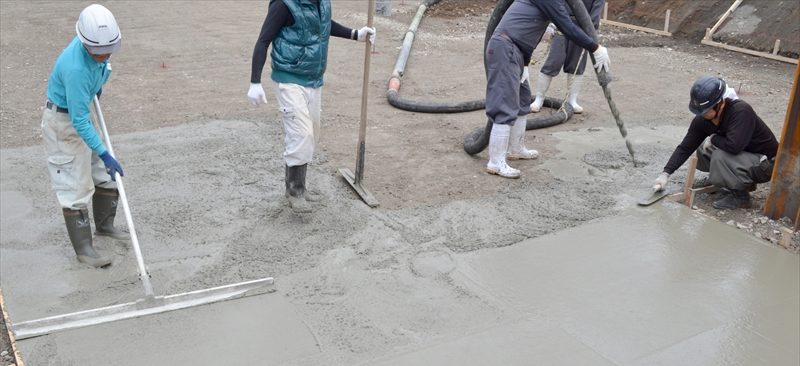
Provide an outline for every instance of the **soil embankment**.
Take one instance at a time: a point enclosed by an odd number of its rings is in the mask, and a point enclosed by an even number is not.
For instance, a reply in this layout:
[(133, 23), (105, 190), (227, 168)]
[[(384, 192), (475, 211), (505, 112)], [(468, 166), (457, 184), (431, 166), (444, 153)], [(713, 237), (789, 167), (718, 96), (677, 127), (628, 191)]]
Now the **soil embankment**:
[[(797, 1), (775, 0), (744, 0), (715, 33), (714, 40), (732, 45), (765, 52), (772, 52), (776, 39), (781, 39), (780, 54), (787, 57), (797, 57), (800, 53), (800, 5)], [(610, 0), (608, 8), (608, 19), (656, 29), (663, 29), (666, 11), (670, 9), (670, 30), (676, 37), (689, 39), (694, 42), (698, 42), (703, 38), (706, 28), (711, 28), (718, 20), (733, 4), (733, 0), (673, 0), (653, 1), (631, 0)]]

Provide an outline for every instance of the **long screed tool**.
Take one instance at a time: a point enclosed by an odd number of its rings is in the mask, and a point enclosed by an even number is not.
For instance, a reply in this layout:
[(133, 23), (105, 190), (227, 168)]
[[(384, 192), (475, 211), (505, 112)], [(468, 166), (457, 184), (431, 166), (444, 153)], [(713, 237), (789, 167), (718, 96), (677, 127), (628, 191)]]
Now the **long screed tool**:
[[(348, 168), (340, 168), (339, 172), (349, 184), (359, 195), (366, 204), (371, 207), (376, 207), (380, 204), (375, 198), (363, 185), (364, 164), (365, 152), (365, 139), (366, 133), (368, 86), (372, 43), (370, 37), (367, 37), (365, 49), (364, 72), (363, 76), (362, 91), (361, 112), (357, 151), (356, 166), (354, 175)], [(373, 28), (374, 0), (368, 0), (368, 26)]]
[[(115, 177), (130, 235), (130, 239), (137, 261), (138, 274), (144, 288), (145, 297), (133, 302), (49, 317), (17, 323), (15, 327), (16, 339), (24, 339), (39, 336), (59, 331), (149, 315), (253, 295), (264, 293), (270, 289), (274, 282), (272, 277), (254, 280), (184, 293), (164, 296), (155, 296), (140, 248), (121, 176), (117, 172)], [(97, 117), (110, 154), (115, 157), (98, 98), (96, 96), (93, 101)]]

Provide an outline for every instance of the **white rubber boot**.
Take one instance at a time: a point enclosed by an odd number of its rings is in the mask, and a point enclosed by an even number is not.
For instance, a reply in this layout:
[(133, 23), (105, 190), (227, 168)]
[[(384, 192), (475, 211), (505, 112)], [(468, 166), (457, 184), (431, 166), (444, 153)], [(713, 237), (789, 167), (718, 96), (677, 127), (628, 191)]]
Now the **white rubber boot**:
[(531, 106), (532, 112), (538, 112), (540, 111), (544, 101), (544, 97), (548, 89), (552, 79), (552, 76), (547, 75), (540, 72), (536, 84), (535, 99)]
[(525, 135), (527, 121), (525, 116), (519, 116), (511, 128), (510, 133), (509, 147), (507, 157), (508, 160), (535, 159), (539, 156), (538, 150), (530, 150), (525, 147), (524, 139)]
[(573, 109), (574, 114), (580, 114), (583, 112), (583, 108), (577, 104), (577, 99), (580, 89), (582, 83), (583, 75), (579, 75), (567, 74), (568, 82), (570, 86), (569, 100), (568, 100)]
[(520, 171), (507, 165), (506, 160), (506, 153), (508, 149), (510, 132), (511, 126), (505, 125), (494, 124), (490, 135), (489, 144), (489, 161), (486, 169), (488, 173), (507, 178), (519, 178)]

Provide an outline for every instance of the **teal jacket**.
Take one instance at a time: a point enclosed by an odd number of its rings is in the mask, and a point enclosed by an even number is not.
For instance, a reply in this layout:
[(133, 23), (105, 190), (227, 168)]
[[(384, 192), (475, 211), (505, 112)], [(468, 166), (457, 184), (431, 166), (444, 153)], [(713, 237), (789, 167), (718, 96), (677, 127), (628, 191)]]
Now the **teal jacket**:
[(47, 98), (56, 105), (68, 109), (72, 125), (83, 140), (96, 154), (101, 155), (107, 150), (94, 127), (90, 118), (90, 106), (93, 98), (99, 91), (108, 79), (111, 73), (111, 68), (108, 61), (98, 63), (91, 56), (76, 36), (62, 52), (55, 63), (48, 82), (47, 91)]
[(271, 55), (272, 61), (272, 80), (279, 83), (292, 83), (308, 87), (317, 88), (323, 86), (323, 75), (325, 71), (327, 62), (327, 53), (331, 28), (331, 11), (330, 0), (319, 0), (319, 8), (310, 0), (283, 0), (295, 20), (292, 26), (282, 28), (273, 42)]

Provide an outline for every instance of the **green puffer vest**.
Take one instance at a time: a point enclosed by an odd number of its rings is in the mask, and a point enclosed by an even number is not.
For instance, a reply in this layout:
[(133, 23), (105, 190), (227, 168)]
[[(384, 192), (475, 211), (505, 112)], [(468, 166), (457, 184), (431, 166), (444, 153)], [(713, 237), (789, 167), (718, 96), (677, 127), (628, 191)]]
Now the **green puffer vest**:
[(325, 71), (327, 62), (327, 51), (329, 42), (331, 26), (331, 11), (330, 0), (319, 0), (319, 9), (312, 0), (283, 0), (294, 19), (294, 24), (288, 27), (283, 27), (273, 42), (271, 56), (272, 71), (271, 76), (272, 80), (279, 83), (292, 83), (308, 87), (317, 88), (323, 86), (323, 75)]

